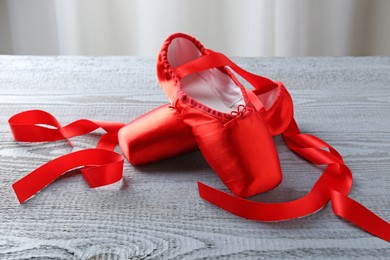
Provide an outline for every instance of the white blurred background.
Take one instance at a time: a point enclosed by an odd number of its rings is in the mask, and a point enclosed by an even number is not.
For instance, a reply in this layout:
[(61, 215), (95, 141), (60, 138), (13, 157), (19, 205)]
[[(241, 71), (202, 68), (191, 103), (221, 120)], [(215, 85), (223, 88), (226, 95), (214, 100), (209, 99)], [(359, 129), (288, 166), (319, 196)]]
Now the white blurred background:
[(209, 48), (221, 51), (232, 56), (310, 56), (329, 55), (333, 56), (348, 55), (390, 55), (390, 0), (208, 0), (0, 0), (0, 54), (47, 55), (131, 55), (155, 57), (163, 40), (171, 33), (181, 31), (195, 36)]

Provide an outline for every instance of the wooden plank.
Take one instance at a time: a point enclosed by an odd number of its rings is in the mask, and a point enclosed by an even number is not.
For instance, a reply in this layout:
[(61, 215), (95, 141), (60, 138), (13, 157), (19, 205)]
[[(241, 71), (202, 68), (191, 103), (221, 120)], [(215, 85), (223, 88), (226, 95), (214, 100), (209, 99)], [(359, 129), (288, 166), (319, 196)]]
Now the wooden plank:
[[(64, 124), (79, 118), (122, 121), (127, 122), (157, 106), (166, 102), (165, 96), (158, 86), (155, 77), (154, 60), (131, 57), (50, 57), (0, 56), (0, 191), (0, 258), (12, 259), (31, 258), (124, 259), (128, 258), (157, 259), (183, 258), (188, 259), (210, 258), (231, 259), (286, 258), (365, 258), (374, 257), (383, 258), (390, 255), (389, 244), (335, 217), (329, 205), (316, 214), (300, 219), (277, 223), (258, 223), (233, 216), (201, 200), (197, 195), (196, 181), (200, 180), (215, 187), (226, 190), (198, 152), (182, 156), (152, 165), (136, 168), (126, 163), (122, 182), (104, 188), (90, 189), (77, 172), (70, 173), (56, 181), (23, 205), (18, 204), (11, 188), (12, 183), (45, 162), (70, 151), (66, 142), (27, 144), (13, 142), (6, 121), (12, 114), (28, 109), (43, 109), (52, 113)], [(350, 195), (384, 218), (390, 221), (390, 172), (390, 57), (328, 58), (235, 58), (237, 63), (250, 70), (284, 82), (290, 91), (295, 102), (296, 118), (303, 131), (315, 134), (324, 139), (340, 151), (354, 175), (354, 186)], [(271, 192), (255, 196), (253, 200), (274, 202), (295, 199), (305, 194), (316, 180), (321, 170), (301, 160), (287, 149), (279, 136), (275, 138), (280, 155), (284, 176), (282, 184)], [(98, 133), (72, 139), (77, 149), (93, 147), (98, 139)]]

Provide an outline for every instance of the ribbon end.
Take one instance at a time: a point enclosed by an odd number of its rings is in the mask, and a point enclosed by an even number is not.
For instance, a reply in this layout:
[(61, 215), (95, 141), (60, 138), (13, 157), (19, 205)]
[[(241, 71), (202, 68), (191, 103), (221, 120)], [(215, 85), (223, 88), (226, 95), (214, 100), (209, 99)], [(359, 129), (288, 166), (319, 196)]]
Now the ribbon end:
[(12, 187), (17, 198), (19, 202), (19, 204), (22, 204), (32, 196), (27, 196), (21, 192), (19, 192), (18, 183), (19, 182), (16, 182), (12, 184)]

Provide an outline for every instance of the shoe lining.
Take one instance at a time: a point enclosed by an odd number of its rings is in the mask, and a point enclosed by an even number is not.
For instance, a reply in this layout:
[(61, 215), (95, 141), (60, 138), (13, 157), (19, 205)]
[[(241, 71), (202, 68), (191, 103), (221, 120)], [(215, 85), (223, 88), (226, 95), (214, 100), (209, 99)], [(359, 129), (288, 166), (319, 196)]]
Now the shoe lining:
[[(215, 110), (226, 113), (229, 113), (233, 110), (237, 110), (238, 105), (243, 104), (244, 106), (244, 100), (240, 89), (228, 75), (215, 68), (191, 74), (185, 77), (181, 81), (184, 92), (197, 101)], [(175, 38), (170, 44), (168, 48), (168, 61), (173, 68), (189, 62), (201, 56), (201, 53), (194, 43), (187, 39), (183, 38)]]
[(279, 94), (279, 88), (275, 88), (265, 93), (258, 95), (257, 96), (263, 105), (265, 109), (265, 110), (269, 110), (273, 105)]

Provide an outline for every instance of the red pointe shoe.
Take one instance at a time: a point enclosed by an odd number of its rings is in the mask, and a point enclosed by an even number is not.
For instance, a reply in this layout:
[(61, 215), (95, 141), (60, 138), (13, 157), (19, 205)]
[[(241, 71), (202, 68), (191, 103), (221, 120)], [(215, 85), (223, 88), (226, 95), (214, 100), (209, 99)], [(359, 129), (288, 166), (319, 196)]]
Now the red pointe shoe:
[[(261, 110), (263, 106), (257, 98), (250, 99), (246, 90), (225, 66), (229, 67), (245, 78), (247, 73), (240, 68), (223, 55), (206, 49), (193, 37), (183, 34), (174, 34), (167, 39), (160, 52), (157, 65), (157, 75), (161, 86), (166, 93), (172, 105), (179, 114), (182, 121), (190, 127), (200, 150), (207, 161), (231, 192), (241, 197), (247, 197), (270, 190), (281, 182), (281, 171), (278, 156), (271, 136), (264, 121), (257, 110)], [(257, 81), (249, 79), (252, 85), (263, 85), (265, 89), (276, 89), (277, 84), (265, 78), (257, 77)]]
[(182, 122), (177, 111), (167, 104), (159, 107), (139, 117), (121, 129), (118, 133), (118, 140), (121, 150), (130, 163), (134, 166), (143, 165), (174, 157), (181, 154), (196, 150), (197, 146), (196, 142), (191, 132), (191, 128)]

